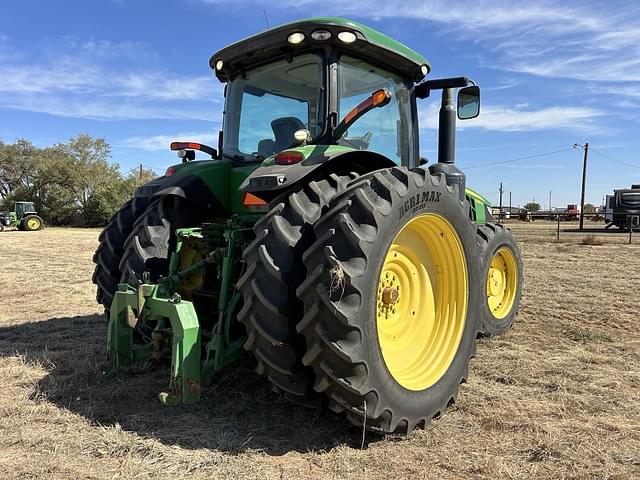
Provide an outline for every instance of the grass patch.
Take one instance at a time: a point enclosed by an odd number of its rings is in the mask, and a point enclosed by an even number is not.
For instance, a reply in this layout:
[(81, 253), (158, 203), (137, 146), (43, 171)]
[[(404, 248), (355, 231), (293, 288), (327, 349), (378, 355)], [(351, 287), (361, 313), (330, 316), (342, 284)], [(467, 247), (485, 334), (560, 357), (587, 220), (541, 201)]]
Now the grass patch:
[(586, 328), (574, 327), (568, 329), (564, 331), (565, 336), (571, 340), (582, 343), (611, 342), (612, 338), (606, 333), (592, 330)]
[(601, 240), (593, 234), (588, 234), (582, 239), (580, 243), (583, 245), (603, 245), (603, 241)]

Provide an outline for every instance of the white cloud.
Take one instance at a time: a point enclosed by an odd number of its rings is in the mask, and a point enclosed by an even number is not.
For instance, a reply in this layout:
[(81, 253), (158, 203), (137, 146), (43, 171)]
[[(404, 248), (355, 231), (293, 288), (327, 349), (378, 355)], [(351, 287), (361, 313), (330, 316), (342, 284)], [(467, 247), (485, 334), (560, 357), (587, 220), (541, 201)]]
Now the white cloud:
[[(594, 108), (565, 106), (566, 107), (549, 107), (538, 109), (532, 109), (487, 105), (482, 105), (480, 117), (472, 120), (460, 121), (456, 124), (458, 129), (479, 128), (488, 130), (512, 132), (521, 131), (534, 131), (554, 129), (566, 129), (578, 132), (602, 132), (606, 129), (596, 124), (595, 120), (603, 116), (604, 112)], [(435, 129), (438, 121), (438, 107), (432, 105), (418, 109), (421, 127)]]
[[(0, 107), (51, 114), (57, 116), (109, 120), (132, 119), (217, 119), (221, 114), (222, 87), (212, 74), (205, 76), (182, 75), (164, 70), (151, 70), (142, 66), (127, 67), (120, 59), (127, 54), (133, 57), (143, 56), (144, 48), (139, 44), (130, 42), (114, 43), (103, 41), (89, 41), (82, 43), (75, 40), (63, 39), (63, 48), (50, 46), (43, 54), (21, 57), (3, 58), (3, 65), (0, 71)], [(119, 58), (114, 65), (110, 57)], [(35, 57), (39, 63), (32, 63)]]
[(48, 114), (62, 117), (91, 119), (93, 120), (112, 121), (131, 119), (141, 119), (196, 120), (215, 121), (221, 117), (221, 108), (215, 107), (207, 110), (200, 106), (185, 106), (161, 104), (140, 101), (135, 99), (122, 99), (81, 96), (66, 98), (61, 96), (39, 95), (23, 95), (10, 98), (0, 98), (0, 107)]
[(15, 95), (32, 94), (68, 93), (73, 94), (96, 94), (125, 97), (142, 97), (163, 100), (186, 100), (197, 99), (203, 101), (212, 101), (214, 94), (221, 92), (218, 82), (213, 76), (190, 77), (186, 76), (182, 77), (170, 72), (113, 72), (105, 67), (77, 62), (60, 62), (55, 65), (8, 65), (0, 70), (0, 93)]
[[(403, 0), (392, 2), (381, 0), (353, 1), (333, 6), (336, 13), (374, 19), (389, 18), (402, 18), (433, 22), (446, 26), (446, 35), (451, 35), (483, 45), (497, 55), (497, 63), (494, 55), (488, 66), (536, 76), (594, 81), (640, 81), (640, 33), (637, 0), (604, 5), (593, 2), (582, 2), (571, 5), (561, 0), (520, 1), (490, 0), (466, 0), (453, 2), (441, 0)], [(325, 5), (317, 0), (282, 1), (275, 3), (265, 0), (257, 0), (257, 4), (268, 5), (269, 9), (308, 10)], [(245, 8), (249, 3), (256, 4), (256, 0), (199, 0), (200, 2), (226, 8)]]
[(114, 147), (121, 147), (134, 148), (151, 151), (167, 150), (171, 142), (178, 141), (192, 141), (210, 145), (217, 145), (218, 133), (213, 127), (211, 131), (189, 132), (184, 132), (167, 135), (141, 136), (131, 137), (114, 143)]

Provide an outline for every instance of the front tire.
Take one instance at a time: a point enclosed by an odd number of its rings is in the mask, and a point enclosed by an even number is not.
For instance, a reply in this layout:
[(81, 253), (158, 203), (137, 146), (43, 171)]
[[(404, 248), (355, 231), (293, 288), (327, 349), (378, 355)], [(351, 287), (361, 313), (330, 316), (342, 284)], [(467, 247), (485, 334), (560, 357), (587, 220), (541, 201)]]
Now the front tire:
[(408, 433), (418, 426), (424, 426), (456, 399), (460, 383), (467, 379), (469, 359), (475, 354), (475, 340), (478, 330), (479, 250), (476, 243), (476, 226), (469, 220), (468, 203), (460, 201), (458, 187), (447, 187), (444, 175), (431, 175), (428, 170), (397, 167), (362, 177), (332, 203), (331, 208), (315, 225), (318, 239), (303, 256), (309, 275), (298, 291), (307, 312), (297, 328), (305, 337), (308, 348), (302, 363), (313, 368), (316, 378), (314, 390), (327, 394), (330, 408), (337, 412), (344, 411), (352, 423), (380, 433)]
[(518, 312), (524, 282), (522, 257), (516, 241), (511, 231), (500, 224), (487, 223), (478, 227), (478, 234), (482, 247), (481, 271), (485, 282), (481, 313), (481, 334), (489, 337), (499, 335), (511, 328)]

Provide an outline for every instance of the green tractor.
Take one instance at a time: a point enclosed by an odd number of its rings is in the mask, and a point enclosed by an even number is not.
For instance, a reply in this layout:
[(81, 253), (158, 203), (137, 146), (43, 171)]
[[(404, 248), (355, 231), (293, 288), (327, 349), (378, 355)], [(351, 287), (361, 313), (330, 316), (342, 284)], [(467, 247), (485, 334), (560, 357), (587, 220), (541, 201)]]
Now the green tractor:
[[(106, 226), (94, 257), (97, 298), (109, 314), (107, 349), (108, 369), (113, 373), (141, 360), (172, 360), (169, 387), (158, 396), (167, 405), (198, 401), (204, 384), (218, 371), (236, 360), (244, 348), (254, 356), (258, 371), (284, 396), (303, 405), (323, 405), (372, 431), (406, 433), (429, 422), (457, 398), (459, 385), (466, 379), (477, 335), (496, 335), (510, 328), (519, 306), (523, 282), (521, 255), (511, 232), (492, 222), (487, 200), (467, 187), (464, 173), (455, 166), (455, 121), (479, 115), (479, 88), (465, 77), (424, 80), (431, 68), (426, 59), (404, 45), (358, 22), (337, 18), (314, 18), (283, 25), (230, 45), (212, 56), (209, 63), (218, 79), (226, 84), (223, 126), (217, 148), (191, 142), (171, 143), (183, 163), (168, 168), (164, 176), (141, 187)], [(438, 162), (428, 166), (420, 157), (417, 102), (441, 90)], [(212, 159), (195, 162), (196, 150)]]
[(33, 202), (16, 201), (14, 204), (14, 209), (9, 212), (0, 212), (0, 231), (3, 231), (5, 227), (16, 227), (20, 230), (27, 231), (34, 231), (43, 229), (45, 225), (43, 219), (38, 215)]

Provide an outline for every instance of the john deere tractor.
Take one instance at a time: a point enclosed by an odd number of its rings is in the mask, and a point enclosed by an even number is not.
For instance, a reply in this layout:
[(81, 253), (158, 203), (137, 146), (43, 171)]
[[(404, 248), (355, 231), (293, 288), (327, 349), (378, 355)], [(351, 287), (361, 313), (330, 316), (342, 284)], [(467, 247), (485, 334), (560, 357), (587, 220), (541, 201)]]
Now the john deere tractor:
[(17, 227), (19, 230), (30, 231), (40, 230), (44, 228), (44, 223), (42, 218), (37, 213), (33, 202), (16, 201), (14, 204), (14, 209), (9, 212), (0, 212), (0, 231), (3, 231), (5, 227)]
[[(479, 87), (466, 77), (425, 80), (431, 68), (427, 60), (410, 48), (360, 23), (340, 18), (314, 18), (279, 26), (233, 44), (214, 54), (209, 62), (218, 80), (226, 84), (224, 118), (217, 148), (187, 141), (170, 144), (183, 162), (169, 168), (164, 176), (141, 187), (105, 227), (95, 254), (97, 299), (109, 313), (107, 350), (109, 370), (115, 372), (141, 360), (172, 360), (169, 387), (158, 395), (165, 405), (198, 401), (206, 381), (246, 350), (256, 359), (256, 370), (287, 398), (306, 405), (322, 405), (373, 431), (406, 433), (429, 422), (457, 398), (459, 385), (466, 379), (477, 335), (497, 335), (511, 326), (519, 306), (523, 282), (520, 252), (510, 231), (492, 223), (486, 199), (466, 187), (465, 174), (455, 166), (455, 122), (479, 115)], [(418, 103), (441, 91), (437, 162), (429, 165), (419, 155)], [(195, 161), (197, 151), (211, 159)]]

